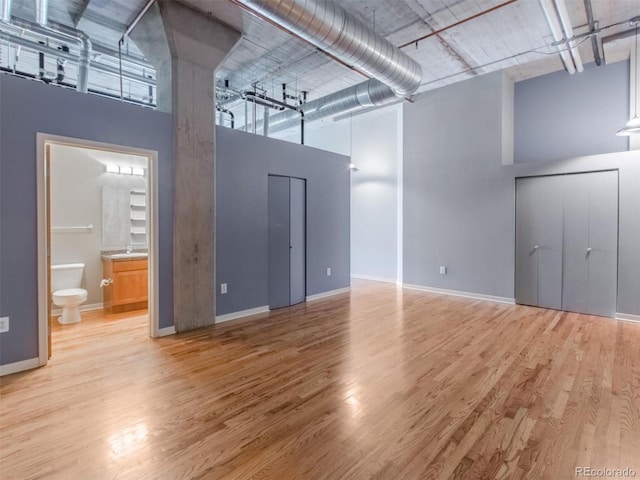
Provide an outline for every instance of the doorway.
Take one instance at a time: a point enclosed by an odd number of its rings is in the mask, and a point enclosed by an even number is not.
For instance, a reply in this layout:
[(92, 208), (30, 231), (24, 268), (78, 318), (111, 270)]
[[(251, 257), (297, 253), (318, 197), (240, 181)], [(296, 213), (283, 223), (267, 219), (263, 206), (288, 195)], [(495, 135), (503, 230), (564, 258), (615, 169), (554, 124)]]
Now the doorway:
[(86, 328), (96, 329), (103, 321), (105, 330), (111, 327), (106, 320), (126, 319), (128, 314), (144, 323), (150, 337), (159, 336), (158, 305), (157, 172), (157, 152), (57, 136), (38, 134), (37, 171), (38, 175), (38, 308), (40, 365), (44, 365), (55, 351), (51, 335), (54, 328), (57, 335)]
[(306, 297), (306, 180), (298, 178), (273, 175), (269, 175), (268, 180), (269, 270), (269, 308), (274, 309), (294, 305), (305, 301)]
[(618, 170), (522, 178), (516, 179), (516, 303), (601, 316), (614, 317), (616, 313), (617, 297), (618, 227)]

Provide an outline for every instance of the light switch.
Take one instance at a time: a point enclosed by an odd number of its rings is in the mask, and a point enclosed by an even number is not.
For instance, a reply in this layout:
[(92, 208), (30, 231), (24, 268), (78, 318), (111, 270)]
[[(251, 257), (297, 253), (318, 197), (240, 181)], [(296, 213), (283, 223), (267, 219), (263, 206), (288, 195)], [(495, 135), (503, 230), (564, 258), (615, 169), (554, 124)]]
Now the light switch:
[(222, 283), (221, 286), (221, 294), (226, 294), (228, 290), (227, 289), (227, 283)]

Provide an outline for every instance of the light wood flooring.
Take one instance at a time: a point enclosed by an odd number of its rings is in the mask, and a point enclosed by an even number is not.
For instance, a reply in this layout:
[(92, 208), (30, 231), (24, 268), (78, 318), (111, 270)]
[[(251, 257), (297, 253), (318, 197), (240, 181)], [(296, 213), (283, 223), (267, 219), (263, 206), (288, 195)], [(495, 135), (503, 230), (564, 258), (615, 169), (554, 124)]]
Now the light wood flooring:
[(0, 378), (0, 476), (1, 480), (54, 479), (87, 480), (204, 479), (423, 479), (436, 478), (575, 479), (575, 467), (633, 468), (640, 478), (640, 325), (581, 315), (397, 289), (389, 284), (357, 281), (351, 293), (172, 337), (150, 340), (145, 316), (104, 318), (86, 315), (83, 323), (54, 329), (54, 354), (48, 367)]

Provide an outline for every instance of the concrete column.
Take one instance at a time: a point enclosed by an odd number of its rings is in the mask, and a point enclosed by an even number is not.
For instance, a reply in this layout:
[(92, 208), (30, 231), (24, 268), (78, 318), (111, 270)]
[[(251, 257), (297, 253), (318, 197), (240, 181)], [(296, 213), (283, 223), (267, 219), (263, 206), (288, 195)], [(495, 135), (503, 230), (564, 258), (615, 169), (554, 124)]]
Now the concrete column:
[(172, 113), (174, 129), (174, 184), (173, 259), (174, 322), (178, 332), (214, 324), (215, 318), (215, 152), (214, 72), (240, 38), (240, 33), (175, 1), (161, 0), (152, 6), (130, 35), (132, 39), (157, 70), (157, 102), (159, 110)]

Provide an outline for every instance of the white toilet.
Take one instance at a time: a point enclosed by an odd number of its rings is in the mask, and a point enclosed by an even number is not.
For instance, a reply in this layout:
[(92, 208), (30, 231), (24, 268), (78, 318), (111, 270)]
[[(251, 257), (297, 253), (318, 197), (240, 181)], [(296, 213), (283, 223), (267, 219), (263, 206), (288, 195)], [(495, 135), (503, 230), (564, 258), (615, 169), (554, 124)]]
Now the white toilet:
[(51, 267), (52, 297), (53, 303), (57, 306), (62, 308), (62, 314), (57, 321), (62, 324), (68, 324), (77, 323), (81, 321), (79, 306), (87, 300), (87, 290), (80, 288), (84, 267), (83, 263), (52, 265)]

